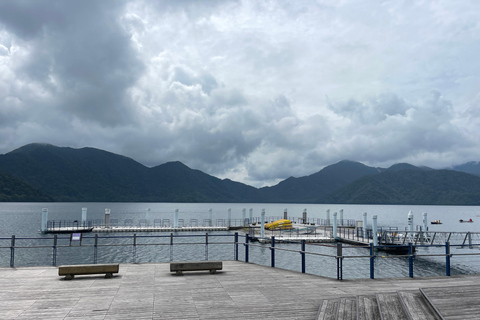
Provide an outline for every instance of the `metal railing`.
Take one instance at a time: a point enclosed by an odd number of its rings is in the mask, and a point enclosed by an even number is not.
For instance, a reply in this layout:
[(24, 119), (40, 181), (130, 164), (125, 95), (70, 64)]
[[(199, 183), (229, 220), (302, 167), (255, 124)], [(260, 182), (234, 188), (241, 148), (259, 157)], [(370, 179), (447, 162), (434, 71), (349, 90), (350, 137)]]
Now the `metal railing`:
[[(275, 268), (280, 261), (275, 254), (293, 254), (293, 263), (290, 267), (305, 274), (307, 266), (306, 257), (320, 257), (328, 259), (330, 266), (336, 265), (336, 270), (328, 274), (336, 274), (336, 279), (342, 280), (344, 276), (344, 262), (351, 260), (362, 260), (364, 265), (368, 265), (370, 278), (374, 280), (376, 273), (376, 263), (378, 259), (394, 261), (400, 259), (408, 259), (408, 276), (413, 278), (415, 261), (423, 257), (433, 257), (444, 259), (444, 275), (451, 276), (451, 258), (458, 256), (479, 256), (480, 252), (473, 250), (467, 253), (452, 253), (452, 247), (465, 247), (465, 245), (451, 245), (448, 241), (442, 245), (437, 244), (431, 245), (427, 244), (417, 245), (410, 243), (404, 246), (379, 245), (375, 247), (371, 244), (362, 246), (354, 246), (341, 243), (330, 244), (308, 243), (304, 240), (291, 242), (287, 245), (276, 242), (274, 235), (268, 244), (252, 242), (249, 234), (243, 235), (236, 233), (223, 234), (177, 235), (171, 233), (167, 235), (139, 236), (135, 234), (126, 236), (115, 236), (83, 235), (76, 239), (71, 235), (55, 235), (51, 237), (33, 238), (12, 237), (8, 238), (0, 238), (0, 244), (10, 244), (0, 246), (0, 250), (10, 250), (10, 267), (16, 267), (16, 253), (20, 250), (43, 250), (43, 254), (51, 259), (50, 265), (57, 266), (59, 255), (59, 250), (68, 250), (61, 255), (63, 260), (67, 257), (77, 257), (75, 262), (68, 261), (69, 264), (81, 264), (91, 260), (94, 264), (99, 263), (99, 257), (105, 255), (107, 249), (115, 253), (123, 248), (127, 248), (131, 256), (130, 263), (152, 262), (137, 255), (138, 250), (156, 251), (152, 254), (162, 261), (174, 261), (176, 250), (180, 251), (181, 260), (199, 260), (193, 254), (202, 255), (204, 260), (209, 260), (212, 256), (217, 257), (216, 247), (222, 246), (223, 256), (222, 260), (242, 260), (246, 262), (251, 262), (252, 252), (255, 248), (269, 249), (260, 255), (270, 261), (265, 264)], [(389, 255), (379, 250), (391, 247), (397, 248), (402, 247), (406, 250), (406, 254)], [(418, 254), (417, 249), (422, 248), (440, 248), (443, 253)], [(326, 266), (309, 265), (309, 268), (319, 268), (310, 273), (326, 276), (323, 272)], [(116, 261), (114, 254), (111, 262), (124, 262), (126, 253), (122, 253), (122, 261)], [(22, 257), (28, 256), (32, 259), (38, 259), (39, 255), (35, 254), (29, 254)], [(479, 249), (480, 244), (470, 244), (469, 248)], [(78, 247), (84, 249), (83, 255), (77, 255)], [(155, 249), (159, 247), (165, 248), (161, 250)], [(357, 254), (360, 248), (362, 254)], [(353, 254), (347, 251), (355, 250)], [(294, 257), (300, 254), (300, 259)], [(360, 263), (355, 263), (356, 268)], [(161, 253), (163, 257), (157, 257)]]

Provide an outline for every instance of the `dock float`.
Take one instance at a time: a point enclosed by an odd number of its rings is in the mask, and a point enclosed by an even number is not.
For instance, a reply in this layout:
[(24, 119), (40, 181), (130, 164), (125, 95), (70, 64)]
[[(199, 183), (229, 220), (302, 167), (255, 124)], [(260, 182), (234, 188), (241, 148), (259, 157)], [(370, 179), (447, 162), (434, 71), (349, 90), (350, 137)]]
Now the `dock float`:
[(71, 227), (67, 227), (47, 228), (43, 233), (80, 233), (93, 232), (102, 233), (125, 232), (182, 232), (205, 231), (226, 231), (230, 229), (229, 227), (206, 227), (202, 226), (192, 227), (164, 227), (142, 226), (115, 226), (107, 227), (101, 226), (103, 227), (79, 228)]

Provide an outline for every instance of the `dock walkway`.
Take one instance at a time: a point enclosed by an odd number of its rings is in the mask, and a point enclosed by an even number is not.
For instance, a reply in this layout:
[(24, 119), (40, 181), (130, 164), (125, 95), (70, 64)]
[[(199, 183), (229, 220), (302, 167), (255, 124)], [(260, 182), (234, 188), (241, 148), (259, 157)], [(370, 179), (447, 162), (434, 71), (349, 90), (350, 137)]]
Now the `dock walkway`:
[[(0, 268), (0, 319), (106, 319), (292, 319), (317, 319), (325, 301), (338, 301), (338, 305), (352, 306), (354, 296), (370, 297), (380, 294), (387, 294), (424, 288), (437, 303), (438, 310), (448, 310), (445, 319), (455, 319), (456, 314), (463, 314), (460, 319), (480, 319), (479, 292), (472, 285), (480, 284), (480, 275), (443, 277), (348, 280), (339, 281), (318, 276), (237, 261), (223, 261), (223, 270), (215, 274), (204, 272), (191, 272), (179, 277), (169, 271), (169, 263), (135, 264), (121, 264), (119, 274), (110, 279), (100, 276), (79, 276), (70, 281), (62, 280), (56, 267), (38, 267)], [(451, 294), (457, 294), (451, 299), (445, 299)], [(461, 299), (463, 303), (456, 303), (455, 299)], [(470, 288), (463, 294), (464, 288)]]

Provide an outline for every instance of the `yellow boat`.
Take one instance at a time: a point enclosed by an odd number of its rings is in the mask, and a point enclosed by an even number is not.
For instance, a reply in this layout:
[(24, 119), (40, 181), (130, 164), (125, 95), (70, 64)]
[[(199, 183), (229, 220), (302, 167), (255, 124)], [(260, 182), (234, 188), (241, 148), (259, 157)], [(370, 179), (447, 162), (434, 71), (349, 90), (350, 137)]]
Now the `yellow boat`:
[(265, 229), (270, 230), (288, 229), (292, 229), (293, 227), (291, 221), (286, 219), (282, 219), (269, 223), (265, 225)]

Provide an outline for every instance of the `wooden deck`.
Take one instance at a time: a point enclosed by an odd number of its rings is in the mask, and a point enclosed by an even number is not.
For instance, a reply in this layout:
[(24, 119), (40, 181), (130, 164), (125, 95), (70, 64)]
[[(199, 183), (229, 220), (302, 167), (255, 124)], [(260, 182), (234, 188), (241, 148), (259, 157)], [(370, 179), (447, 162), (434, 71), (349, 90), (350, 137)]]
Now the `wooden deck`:
[(354, 312), (356, 304), (363, 306), (362, 314), (373, 314), (372, 306), (376, 304), (374, 297), (384, 293), (388, 295), (401, 291), (412, 292), (422, 288), (441, 312), (445, 312), (445, 319), (480, 319), (480, 290), (475, 287), (480, 281), (480, 276), (457, 276), (447, 277), (347, 280), (339, 281), (318, 276), (234, 261), (223, 261), (223, 270), (215, 274), (192, 272), (179, 277), (169, 272), (169, 263), (135, 264), (121, 264), (119, 273), (109, 280), (101, 276), (79, 276), (70, 282), (59, 277), (57, 267), (0, 268), (0, 319), (192, 319), (316, 319), (325, 300), (332, 301), (331, 305), (325, 304), (325, 312), (336, 309), (343, 319)]

